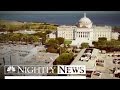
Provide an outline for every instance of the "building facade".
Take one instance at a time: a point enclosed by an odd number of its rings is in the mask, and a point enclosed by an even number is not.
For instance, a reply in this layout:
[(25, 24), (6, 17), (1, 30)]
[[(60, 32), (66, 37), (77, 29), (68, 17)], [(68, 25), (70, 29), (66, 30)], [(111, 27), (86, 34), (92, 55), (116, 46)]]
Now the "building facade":
[(57, 27), (57, 37), (62, 37), (69, 40), (73, 40), (75, 38), (75, 34), (74, 31), (78, 28), (75, 26), (66, 26), (65, 25)]
[(118, 37), (118, 33), (114, 34), (116, 33), (112, 32), (112, 27), (110, 26), (105, 26), (107, 25), (103, 26), (99, 26), (93, 25), (93, 23), (88, 17), (87, 18), (85, 13), (84, 12), (84, 17), (80, 19), (77, 26), (68, 26), (64, 25), (57, 27), (57, 32), (56, 37), (62, 37), (68, 40), (72, 40), (71, 46), (80, 46), (82, 42), (83, 43), (89, 43), (90, 46), (92, 46), (92, 42), (94, 41), (98, 41), (98, 38), (102, 37), (106, 37), (108, 39), (106, 40), (117, 39)]
[(56, 32), (53, 32), (48, 35), (49, 38), (53, 38), (53, 39), (57, 37)]
[(102, 37), (106, 37), (108, 39), (106, 40), (111, 40), (112, 38), (112, 27), (110, 26), (93, 26), (93, 31), (94, 35), (93, 33), (93, 39), (94, 41), (98, 41), (98, 38)]
[(117, 40), (119, 36), (119, 33), (117, 32), (113, 32), (112, 35), (112, 39), (116, 39)]

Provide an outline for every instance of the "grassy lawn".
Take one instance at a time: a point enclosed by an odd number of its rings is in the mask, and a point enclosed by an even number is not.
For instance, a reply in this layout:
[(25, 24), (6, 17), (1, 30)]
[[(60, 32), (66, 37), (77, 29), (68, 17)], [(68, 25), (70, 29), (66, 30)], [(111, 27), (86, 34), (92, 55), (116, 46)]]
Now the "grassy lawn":
[(66, 40), (65, 39), (64, 44), (71, 44), (73, 42), (70, 40)]

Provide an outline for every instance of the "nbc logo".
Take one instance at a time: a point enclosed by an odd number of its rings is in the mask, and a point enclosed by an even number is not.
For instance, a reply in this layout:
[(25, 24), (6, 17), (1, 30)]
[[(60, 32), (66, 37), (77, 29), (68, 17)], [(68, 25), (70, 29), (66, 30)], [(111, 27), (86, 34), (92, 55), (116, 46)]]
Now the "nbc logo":
[(10, 66), (7, 68), (7, 72), (15, 72), (16, 71), (15, 68), (16, 67)]

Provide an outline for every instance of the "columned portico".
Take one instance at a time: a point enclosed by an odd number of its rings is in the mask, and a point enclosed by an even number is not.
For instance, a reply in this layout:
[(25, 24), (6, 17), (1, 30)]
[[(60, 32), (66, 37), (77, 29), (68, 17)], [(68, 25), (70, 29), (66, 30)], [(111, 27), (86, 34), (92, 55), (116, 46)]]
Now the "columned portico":
[(75, 40), (73, 40), (71, 45), (75, 46), (74, 45), (80, 46), (82, 42), (83, 43), (89, 43), (89, 45), (92, 45), (93, 35), (92, 23), (90, 19), (86, 17), (86, 14), (84, 14), (84, 17), (79, 20), (79, 28), (76, 29), (75, 36)]

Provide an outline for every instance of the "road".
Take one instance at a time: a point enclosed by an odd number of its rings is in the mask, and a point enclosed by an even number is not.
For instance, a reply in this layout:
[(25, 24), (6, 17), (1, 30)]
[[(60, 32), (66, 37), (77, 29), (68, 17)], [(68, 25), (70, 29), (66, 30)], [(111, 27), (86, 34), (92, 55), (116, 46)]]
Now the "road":
[(78, 54), (76, 58), (75, 58), (71, 64), (72, 65), (74, 65), (78, 60), (79, 62), (80, 57), (82, 56), (86, 49), (82, 49)]

